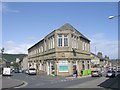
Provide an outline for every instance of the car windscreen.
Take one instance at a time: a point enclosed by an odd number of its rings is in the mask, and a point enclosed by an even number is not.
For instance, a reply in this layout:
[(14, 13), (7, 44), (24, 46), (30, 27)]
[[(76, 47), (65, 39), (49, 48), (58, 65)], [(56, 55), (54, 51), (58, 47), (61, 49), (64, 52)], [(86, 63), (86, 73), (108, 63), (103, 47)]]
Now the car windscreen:
[(113, 71), (109, 71), (106, 73), (113, 73)]
[(94, 73), (95, 72), (99, 72), (97, 71), (91, 71)]
[(35, 70), (35, 68), (31, 68), (28, 70)]

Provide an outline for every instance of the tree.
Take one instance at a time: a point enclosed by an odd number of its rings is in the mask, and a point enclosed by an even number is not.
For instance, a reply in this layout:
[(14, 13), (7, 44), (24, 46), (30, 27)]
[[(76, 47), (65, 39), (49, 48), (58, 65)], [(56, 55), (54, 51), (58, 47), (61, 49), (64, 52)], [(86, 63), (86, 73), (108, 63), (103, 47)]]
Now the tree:
[(13, 68), (19, 68), (19, 64), (15, 62), (13, 66), (15, 67)]
[(97, 55), (99, 58), (103, 58), (102, 52), (98, 52)]
[(108, 60), (109, 60), (109, 58), (106, 54), (105, 56), (105, 59)]

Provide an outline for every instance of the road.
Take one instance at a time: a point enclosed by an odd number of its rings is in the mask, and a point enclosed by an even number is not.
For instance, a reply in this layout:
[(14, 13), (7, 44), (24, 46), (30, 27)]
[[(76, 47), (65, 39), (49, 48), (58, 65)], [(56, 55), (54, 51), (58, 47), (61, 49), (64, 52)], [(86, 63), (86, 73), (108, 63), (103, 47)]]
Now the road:
[[(79, 78), (75, 78), (63, 77), (55, 76), (55, 77), (44, 75), (34, 75), (36, 76), (32, 75), (30, 76), (26, 74), (20, 73), (15, 73), (17, 74), (13, 74), (13, 76), (11, 78), (22, 80), (23, 80), (28, 83), (23, 87), (19, 87), (22, 88), (103, 88), (108, 85), (109, 87), (109, 82), (105, 83), (103, 82), (107, 82), (105, 81), (109, 80), (109, 78), (103, 77), (92, 77), (88, 76), (90, 77)], [(114, 81), (115, 80), (111, 80), (110, 82)]]

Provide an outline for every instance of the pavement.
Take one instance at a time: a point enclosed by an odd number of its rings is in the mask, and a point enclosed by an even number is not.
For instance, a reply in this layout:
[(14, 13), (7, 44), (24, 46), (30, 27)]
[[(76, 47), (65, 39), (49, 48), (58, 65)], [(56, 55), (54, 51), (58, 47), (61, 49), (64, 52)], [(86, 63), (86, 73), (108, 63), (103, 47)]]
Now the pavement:
[(10, 76), (3, 76), (2, 79), (2, 88), (16, 88), (21, 86), (25, 84), (26, 82), (21, 80), (13, 79), (10, 78)]
[(70, 88), (86, 88), (84, 87), (89, 88), (103, 88), (97, 85), (99, 85), (99, 84), (107, 80), (107, 78), (103, 77), (101, 77), (92, 81), (88, 81), (84, 83), (76, 85), (69, 87)]
[(77, 76), (77, 78), (74, 76), (71, 76), (65, 78), (67, 79), (75, 79), (76, 78), (77, 79), (78, 78), (82, 78), (91, 77), (91, 75), (88, 75), (84, 76)]
[[(16, 74), (12, 74), (14, 75), (10, 77), (4, 77), (2, 78), (3, 82), (2, 81), (3, 85), (3, 88), (62, 88), (60, 87), (65, 88), (102, 88), (102, 89), (106, 88), (110, 88), (109, 86), (115, 87), (119, 85), (115, 83), (116, 79), (119, 81), (118, 79), (120, 78), (106, 78), (105, 76), (101, 77), (91, 77), (91, 75), (85, 76), (78, 76), (77, 78), (72, 76), (70, 77), (62, 77), (58, 76), (52, 77), (54, 76), (40, 75), (29, 75), (22, 73), (14, 73)], [(27, 82), (24, 82), (25, 81)]]
[(86, 82), (87, 81), (96, 79), (97, 78), (92, 78), (89, 76), (81, 76), (83, 77), (78, 76), (77, 78), (72, 76), (73, 77), (66, 77), (58, 76), (54, 76), (40, 75), (29, 75), (22, 73), (13, 73), (13, 77), (10, 78), (16, 79), (23, 80), (27, 82), (27, 83), (28, 84), (21, 88), (50, 88), (48, 87), (55, 88), (55, 87), (58, 88), (65, 87), (80, 83)]

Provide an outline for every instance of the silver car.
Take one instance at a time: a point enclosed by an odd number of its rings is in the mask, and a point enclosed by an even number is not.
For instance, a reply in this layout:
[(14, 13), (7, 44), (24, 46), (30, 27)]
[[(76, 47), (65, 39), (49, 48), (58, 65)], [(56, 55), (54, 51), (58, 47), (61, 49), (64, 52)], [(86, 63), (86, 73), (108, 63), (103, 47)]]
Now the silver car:
[(28, 74), (31, 75), (36, 75), (37, 73), (35, 68), (31, 68), (28, 70)]
[(116, 75), (115, 71), (111, 70), (109, 71), (107, 71), (106, 76), (107, 77), (115, 77)]
[(97, 71), (92, 71), (91, 74), (92, 77), (102, 77), (102, 73), (101, 72), (96, 70)]

